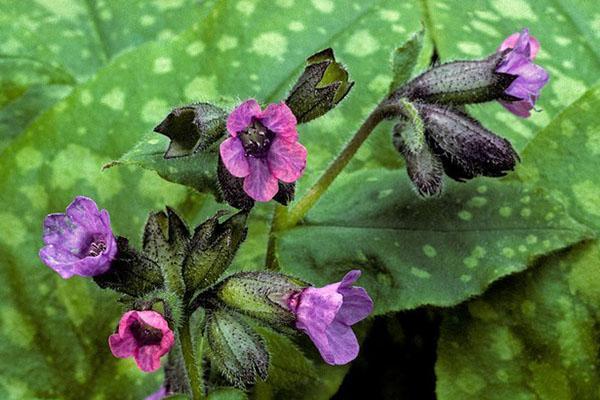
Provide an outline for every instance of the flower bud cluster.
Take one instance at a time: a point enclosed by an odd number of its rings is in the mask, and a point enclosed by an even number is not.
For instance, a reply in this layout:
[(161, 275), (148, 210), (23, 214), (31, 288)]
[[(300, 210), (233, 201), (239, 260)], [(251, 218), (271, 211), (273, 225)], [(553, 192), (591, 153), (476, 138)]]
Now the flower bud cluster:
[[(514, 114), (521, 117), (529, 116), (542, 88), (548, 82), (548, 75), (545, 70), (532, 62), (539, 48), (539, 42), (525, 29), (520, 33), (512, 35), (504, 41), (496, 52), (483, 60), (451, 62), (433, 67), (392, 92), (386, 103), (400, 103), (411, 117), (400, 122), (394, 127), (393, 144), (406, 160), (408, 174), (419, 194), (425, 197), (439, 195), (442, 190), (442, 173), (458, 181), (464, 181), (478, 176), (499, 177), (514, 169), (519, 158), (509, 141), (498, 136), (484, 127), (476, 120), (467, 114), (464, 105), (493, 101), (497, 101)], [(417, 139), (425, 141), (426, 147), (415, 147), (411, 145)], [(410, 109), (418, 109), (418, 116), (411, 116)], [(421, 124), (425, 129), (417, 129)]]

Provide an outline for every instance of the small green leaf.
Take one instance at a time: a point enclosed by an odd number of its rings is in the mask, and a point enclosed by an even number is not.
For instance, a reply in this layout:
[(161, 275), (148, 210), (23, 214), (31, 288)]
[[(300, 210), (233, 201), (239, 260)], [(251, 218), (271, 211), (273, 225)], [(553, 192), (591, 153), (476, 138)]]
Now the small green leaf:
[(247, 400), (248, 397), (246, 393), (238, 389), (234, 388), (220, 388), (211, 391), (208, 396), (206, 400)]
[(392, 54), (391, 59), (393, 78), (390, 84), (390, 92), (396, 90), (403, 84), (410, 79), (416, 66), (423, 47), (424, 30), (423, 29), (413, 34), (410, 38), (409, 38), (399, 47), (394, 50)]
[(175, 158), (165, 159), (164, 155), (168, 145), (164, 138), (159, 138), (155, 133), (145, 135), (133, 148), (118, 159), (105, 165), (105, 169), (120, 165), (134, 165), (154, 171), (165, 180), (191, 187), (201, 193), (217, 193), (216, 175), (218, 155), (216, 145), (204, 151)]
[(425, 201), (415, 196), (403, 171), (368, 170), (341, 178), (308, 214), (302, 225), (280, 233), (278, 247), (279, 260), (282, 271), (319, 285), (338, 281), (349, 269), (360, 269), (364, 272), (359, 284), (365, 287), (374, 300), (376, 314), (409, 309), (427, 304), (450, 307), (482, 292), (489, 284), (502, 277), (525, 269), (537, 257), (578, 242), (593, 235), (589, 230), (569, 217), (561, 204), (553, 200), (542, 191), (524, 189), (521, 184), (482, 178), (469, 184), (452, 182), (443, 196)]

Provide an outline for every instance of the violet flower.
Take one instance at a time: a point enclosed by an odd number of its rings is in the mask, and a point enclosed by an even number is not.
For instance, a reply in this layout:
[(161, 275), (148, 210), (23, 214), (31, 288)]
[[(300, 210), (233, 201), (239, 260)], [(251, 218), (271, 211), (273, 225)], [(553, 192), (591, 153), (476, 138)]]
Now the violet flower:
[(117, 256), (117, 244), (111, 229), (109, 215), (106, 210), (99, 211), (95, 202), (90, 198), (79, 196), (67, 207), (66, 213), (49, 214), (44, 221), (43, 238), (45, 245), (39, 252), (39, 256), (45, 264), (54, 270), (64, 279), (77, 275), (88, 277), (103, 274), (109, 269), (112, 260)]
[(359, 350), (359, 345), (351, 326), (365, 318), (372, 312), (373, 303), (367, 292), (363, 288), (351, 286), (362, 275), (360, 270), (352, 270), (344, 276), (341, 282), (334, 283), (321, 288), (308, 287), (292, 295), (288, 300), (288, 307), (296, 316), (296, 327), (308, 334), (310, 338), (318, 349), (324, 361), (331, 365), (344, 365), (357, 357)]
[(134, 357), (137, 366), (144, 372), (153, 372), (160, 368), (160, 358), (168, 352), (174, 343), (174, 336), (166, 321), (160, 313), (153, 311), (137, 311), (133, 310), (128, 312), (123, 315), (119, 323), (118, 331), (109, 337), (109, 344), (112, 354), (116, 357), (123, 358)]
[(169, 396), (169, 394), (165, 386), (161, 386), (158, 390), (145, 398), (144, 400), (161, 400), (168, 396)]
[(238, 106), (229, 116), (226, 126), (231, 136), (220, 144), (220, 155), (225, 166), (232, 175), (239, 178), (244, 178), (243, 189), (254, 200), (265, 202), (271, 200), (278, 192), (278, 181), (289, 183), (296, 181), (303, 173), (306, 163), (307, 151), (298, 141), (295, 116), (285, 103), (270, 104), (263, 112), (256, 100), (250, 99)]
[(530, 111), (534, 106), (539, 96), (540, 91), (548, 81), (549, 77), (547, 72), (541, 67), (532, 62), (540, 48), (538, 40), (534, 37), (529, 35), (528, 29), (524, 29), (519, 33), (511, 34), (501, 45), (498, 50), (502, 51), (510, 49), (496, 69), (496, 72), (504, 73), (518, 76), (505, 91), (507, 95), (514, 98), (514, 101), (502, 100), (498, 100), (504, 107), (514, 114), (521, 117), (530, 117)]

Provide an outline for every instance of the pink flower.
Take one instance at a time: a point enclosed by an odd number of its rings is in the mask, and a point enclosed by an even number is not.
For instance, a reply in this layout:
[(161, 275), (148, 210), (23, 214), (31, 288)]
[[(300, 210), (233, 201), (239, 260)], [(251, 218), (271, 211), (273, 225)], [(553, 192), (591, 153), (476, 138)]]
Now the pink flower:
[(161, 386), (158, 391), (155, 392), (145, 398), (144, 400), (161, 400), (168, 396), (169, 396), (168, 392), (165, 386)]
[(510, 48), (510, 50), (496, 68), (496, 72), (504, 73), (517, 76), (516, 78), (505, 91), (506, 95), (514, 100), (500, 100), (500, 103), (507, 109), (514, 114), (521, 117), (528, 117), (538, 98), (541, 90), (546, 84), (549, 78), (548, 73), (541, 67), (533, 63), (533, 60), (539, 51), (540, 45), (537, 39), (529, 34), (528, 29), (523, 29), (520, 33), (516, 33), (509, 36), (501, 45), (498, 50), (503, 51)]
[(250, 99), (238, 106), (229, 116), (227, 123), (227, 128), (231, 136), (220, 144), (220, 153), (222, 161), (227, 169), (233, 176), (244, 179), (243, 189), (254, 200), (265, 202), (270, 200), (278, 193), (278, 181), (289, 183), (296, 181), (303, 173), (306, 163), (307, 151), (298, 141), (295, 116), (285, 103), (270, 104), (263, 112), (256, 100)]
[(340, 365), (348, 363), (357, 357), (359, 350), (359, 345), (351, 326), (365, 318), (372, 312), (373, 303), (367, 292), (362, 288), (351, 285), (360, 277), (361, 271), (353, 270), (346, 274), (341, 282), (333, 283), (322, 288), (308, 287), (290, 296), (288, 300), (288, 307), (296, 316), (296, 327), (308, 334), (323, 358), (329, 365)]
[(168, 353), (174, 342), (174, 336), (166, 321), (160, 313), (153, 311), (137, 311), (133, 310), (128, 312), (123, 315), (119, 323), (118, 332), (109, 337), (109, 345), (112, 353), (115, 357), (124, 358), (133, 356), (138, 367), (145, 372), (152, 372), (156, 370), (160, 367), (160, 358), (167, 353)]

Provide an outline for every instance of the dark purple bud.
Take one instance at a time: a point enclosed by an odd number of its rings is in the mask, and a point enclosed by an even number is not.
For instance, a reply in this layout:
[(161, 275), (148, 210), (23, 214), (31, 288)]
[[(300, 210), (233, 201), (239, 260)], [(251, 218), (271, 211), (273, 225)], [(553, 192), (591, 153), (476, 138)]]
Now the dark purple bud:
[(306, 68), (289, 94), (285, 102), (296, 117), (298, 123), (304, 123), (321, 116), (331, 110), (346, 96), (354, 84), (349, 79), (348, 73), (344, 66), (336, 61), (333, 50), (329, 48), (308, 57)]
[(515, 76), (497, 71), (497, 66), (501, 63), (506, 52), (499, 52), (483, 60), (471, 61), (456, 61), (440, 65), (429, 70), (418, 76), (392, 94), (390, 98), (398, 100), (403, 97), (413, 100), (435, 103), (459, 105), (484, 102), (501, 99), (513, 99), (504, 92), (516, 78)]
[(159, 125), (154, 128), (155, 132), (165, 135), (171, 139), (170, 145), (164, 155), (165, 158), (170, 158), (186, 156), (206, 149), (225, 134), (227, 113), (220, 108), (208, 103), (200, 103), (191, 105), (180, 107), (173, 110)]
[(492, 177), (504, 176), (507, 172), (513, 170), (519, 157), (509, 141), (496, 135), (485, 128), (477, 121), (465, 113), (445, 106), (420, 103), (415, 103), (424, 122), (426, 130), (426, 140), (435, 155), (441, 159), (446, 175), (458, 181), (464, 181), (480, 175)]

